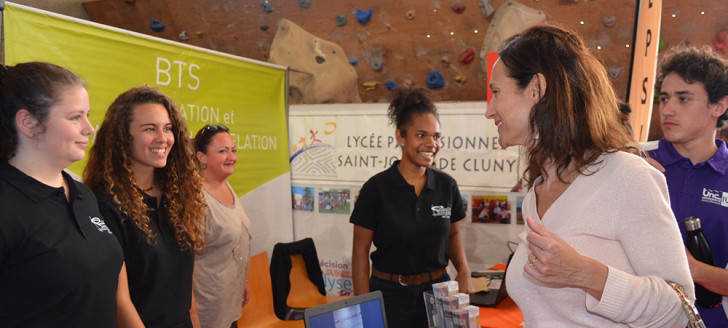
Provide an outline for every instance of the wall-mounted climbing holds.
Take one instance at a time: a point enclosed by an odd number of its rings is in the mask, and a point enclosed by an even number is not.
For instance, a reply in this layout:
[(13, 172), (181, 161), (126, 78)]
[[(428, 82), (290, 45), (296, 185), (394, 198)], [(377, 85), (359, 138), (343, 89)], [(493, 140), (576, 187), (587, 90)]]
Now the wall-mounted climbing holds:
[(402, 85), (404, 88), (411, 88), (413, 85), (413, 81), (408, 79), (404, 79), (406, 80), (403, 80)]
[(460, 14), (466, 9), (466, 5), (464, 3), (460, 2), (453, 4), (451, 8), (455, 13)]
[(491, 3), (491, 0), (481, 0), (477, 3), (484, 17), (489, 17), (494, 11), (494, 9)]
[(310, 0), (299, 0), (299, 6), (303, 8), (309, 8), (311, 3), (310, 4)]
[(349, 63), (354, 66), (357, 66), (358, 62), (359, 61), (355, 58), (351, 58), (353, 59), (349, 59)]
[(363, 85), (364, 86), (366, 91), (371, 91), (375, 90), (378, 84), (378, 82), (364, 82)]
[(454, 78), (456, 82), (460, 84), (464, 84), (466, 82), (467, 78), (465, 75), (460, 75), (462, 74), (458, 75)]
[(440, 88), (444, 86), (444, 81), (442, 75), (437, 71), (433, 71), (429, 73), (427, 77), (426, 84), (428, 88), (435, 89)]
[(381, 70), (383, 66), (383, 63), (381, 59), (379, 58), (373, 58), (370, 63), (370, 68), (371, 66), (372, 70), (377, 71)]
[(267, 31), (270, 27), (271, 26), (265, 25), (261, 25), (260, 28), (263, 31)]
[(182, 31), (179, 35), (179, 38), (183, 41), (188, 41), (189, 39), (188, 35), (187, 35), (186, 31)]
[(273, 11), (273, 7), (269, 0), (262, 0), (261, 2), (261, 6), (262, 10), (266, 13), (270, 13)]
[(196, 31), (195, 33), (198, 37), (202, 38), (203, 36), (203, 32), (199, 31)]
[(370, 7), (367, 11), (361, 11), (358, 7), (355, 11), (355, 15), (358, 22), (363, 25), (370, 21), (373, 11)]
[(397, 84), (394, 81), (390, 80), (386, 82), (385, 85), (387, 88), (387, 89), (391, 91), (397, 88)]
[(728, 32), (727, 32), (723, 30), (717, 32), (715, 38), (714, 37), (713, 43), (716, 49), (722, 52), (726, 52), (726, 48), (728, 45)]
[(623, 69), (621, 67), (615, 66), (611, 66), (607, 68), (608, 74), (611, 76), (609, 77), (615, 78), (619, 76)]
[(160, 22), (159, 21), (158, 19), (154, 18), (153, 17), (150, 23), (150, 29), (151, 29), (156, 32), (160, 32), (164, 30), (166, 26), (166, 25)]
[(409, 9), (405, 14), (405, 18), (409, 20), (410, 20), (414, 19), (416, 14), (414, 9)]
[(468, 64), (474, 59), (475, 55), (474, 50), (471, 48), (469, 48), (459, 55), (458, 60), (459, 61), (463, 63)]
[(609, 17), (604, 17), (603, 22), (604, 25), (608, 27), (611, 27), (615, 25), (616, 21), (616, 17), (614, 16), (607, 16)]
[(445, 55), (440, 58), (440, 61), (446, 64), (450, 64), (451, 62), (451, 60), (449, 56)]
[(343, 14), (339, 14), (335, 17), (336, 21), (336, 24), (341, 27), (341, 26), (345, 26), (347, 23), (347, 19)]
[(318, 64), (321, 64), (325, 62), (325, 58), (322, 56), (315, 56), (315, 59)]

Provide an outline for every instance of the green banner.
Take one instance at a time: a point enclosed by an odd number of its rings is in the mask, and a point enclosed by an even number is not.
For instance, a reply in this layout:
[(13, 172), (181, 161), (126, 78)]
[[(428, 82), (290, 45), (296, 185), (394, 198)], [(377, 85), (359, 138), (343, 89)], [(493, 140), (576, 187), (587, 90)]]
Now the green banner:
[[(235, 174), (229, 178), (238, 196), (242, 196), (261, 185), (289, 171), (286, 114), (286, 72), (284, 68), (208, 50), (41, 11), (18, 5), (8, 4), (5, 9), (5, 36), (6, 62), (10, 65), (22, 62), (35, 61), (51, 62), (69, 69), (84, 80), (90, 96), (91, 112), (90, 122), (98, 127), (106, 110), (116, 96), (132, 87), (146, 84), (158, 88), (175, 101), (186, 120), (191, 136), (206, 123), (223, 124), (229, 127), (238, 148), (238, 163)], [(71, 166), (71, 170), (80, 174), (86, 163), (82, 161)]]

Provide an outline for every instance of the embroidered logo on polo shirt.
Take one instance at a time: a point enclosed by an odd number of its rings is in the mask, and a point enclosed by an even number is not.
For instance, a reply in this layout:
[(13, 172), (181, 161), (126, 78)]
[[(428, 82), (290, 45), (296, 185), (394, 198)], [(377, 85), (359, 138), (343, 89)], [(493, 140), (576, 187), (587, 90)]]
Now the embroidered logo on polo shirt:
[(89, 217), (91, 222), (93, 223), (100, 232), (106, 232), (109, 234), (113, 234), (111, 230), (110, 230), (102, 219), (98, 217)]
[(728, 192), (718, 191), (720, 190), (714, 190), (706, 188), (703, 188), (702, 197), (701, 201), (704, 202), (710, 203), (721, 206), (728, 207)]
[(451, 208), (449, 207), (445, 207), (441, 205), (436, 205), (431, 207), (433, 217), (440, 217), (444, 218), (449, 219), (451, 215)]

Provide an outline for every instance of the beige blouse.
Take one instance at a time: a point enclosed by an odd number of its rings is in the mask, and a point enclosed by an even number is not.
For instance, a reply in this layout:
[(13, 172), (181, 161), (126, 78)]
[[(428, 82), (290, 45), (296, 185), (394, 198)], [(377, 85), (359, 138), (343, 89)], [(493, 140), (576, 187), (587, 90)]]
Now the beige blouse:
[(234, 196), (234, 206), (226, 206), (205, 189), (204, 194), (208, 206), (206, 221), (208, 230), (206, 247), (200, 252), (195, 254), (193, 282), (196, 305), (202, 328), (227, 328), (241, 316), (241, 308), (243, 297), (243, 292), (247, 276), (250, 254), (251, 231), (250, 222), (239, 200), (226, 180), (226, 184)]

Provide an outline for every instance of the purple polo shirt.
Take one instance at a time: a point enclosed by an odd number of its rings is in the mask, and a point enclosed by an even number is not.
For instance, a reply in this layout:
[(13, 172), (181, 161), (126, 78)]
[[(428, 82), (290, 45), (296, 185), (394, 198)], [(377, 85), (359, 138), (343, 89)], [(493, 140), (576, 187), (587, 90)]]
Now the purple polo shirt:
[[(724, 140), (716, 139), (717, 152), (707, 161), (693, 165), (689, 159), (682, 156), (678, 153), (672, 144), (662, 138), (657, 149), (650, 151), (649, 155), (663, 165), (667, 182), (672, 209), (677, 219), (679, 227), (684, 239), (686, 234), (684, 219), (690, 216), (695, 216), (700, 218), (702, 230), (714, 255), (717, 267), (726, 268), (728, 262), (728, 149)], [(728, 319), (722, 306), (712, 309), (698, 308), (707, 327), (728, 327)]]

